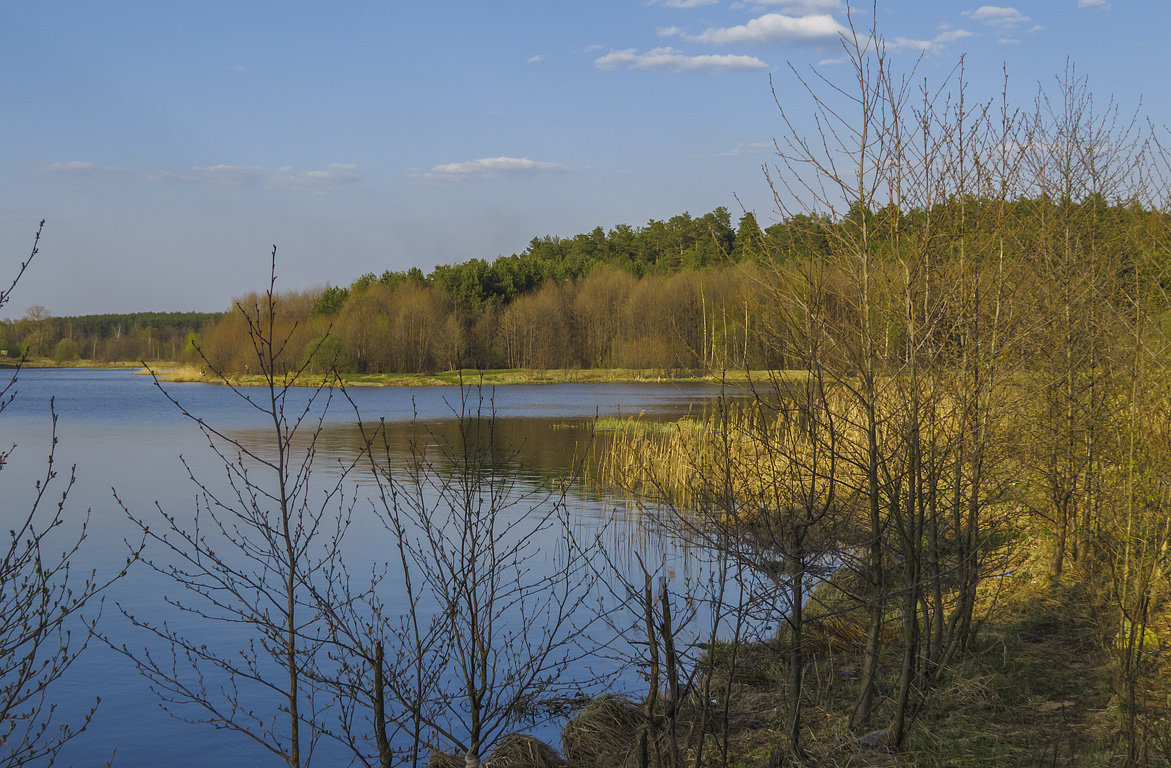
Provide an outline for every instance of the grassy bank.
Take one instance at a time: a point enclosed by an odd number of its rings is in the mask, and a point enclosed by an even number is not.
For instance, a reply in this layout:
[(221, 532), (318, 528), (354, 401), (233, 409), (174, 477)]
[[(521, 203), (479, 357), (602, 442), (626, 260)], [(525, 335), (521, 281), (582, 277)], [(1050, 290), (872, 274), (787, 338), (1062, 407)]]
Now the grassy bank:
[[(621, 383), (671, 382), (678, 383), (726, 383), (737, 384), (768, 379), (771, 375), (789, 379), (798, 374), (791, 372), (747, 371), (710, 371), (686, 369), (564, 369), (548, 370), (526, 369), (462, 369), (438, 373), (388, 373), (340, 374), (341, 382), (348, 387), (382, 386), (393, 387), (432, 386), (452, 386), (460, 383), (491, 386), (522, 384)], [(194, 365), (161, 364), (152, 368), (162, 381), (175, 382), (209, 381), (215, 384), (216, 380)], [(233, 385), (252, 386), (265, 384), (264, 376), (246, 374), (229, 376), (229, 380)], [(305, 385), (316, 384), (321, 378), (317, 375), (307, 375), (303, 377)]]
[[(821, 766), (959, 768), (1014, 766), (1101, 766), (1120, 764), (1119, 719), (1124, 715), (1111, 687), (1112, 673), (1101, 649), (1102, 628), (1084, 589), (1072, 581), (1054, 582), (1044, 577), (1015, 576), (1008, 595), (999, 596), (975, 644), (959, 658), (940, 683), (912, 729), (905, 751), (892, 751), (881, 742), (890, 701), (882, 702), (866, 728), (855, 732), (848, 727), (862, 651), (854, 644), (849, 615), (811, 621), (808, 643), (805, 752), (799, 759), (785, 751), (785, 705), (788, 652), (782, 637), (766, 643), (743, 643), (733, 655), (725, 645), (714, 655), (709, 673), (716, 682), (707, 708), (699, 698), (700, 682), (678, 703), (679, 765), (721, 765), (720, 746), (727, 738), (727, 768), (778, 768), (785, 765)], [(559, 747), (564, 759), (543, 745), (521, 760), (505, 763), (520, 768), (637, 768), (646, 727), (646, 703), (607, 693), (578, 710), (565, 726)], [(729, 728), (722, 733), (715, 715), (727, 696)], [(653, 726), (660, 734), (667, 724), (661, 695)], [(667, 754), (649, 755), (649, 766), (669, 766)], [(882, 660), (887, 673), (899, 663), (894, 651)], [(432, 765), (463, 765), (455, 756), (444, 756)], [(506, 739), (497, 750), (508, 753), (512, 747)], [(696, 755), (703, 730), (704, 755)]]
[(65, 362), (59, 362), (49, 358), (37, 358), (22, 360), (18, 358), (0, 356), (0, 369), (14, 369), (18, 368), (31, 369), (77, 368), (86, 369), (119, 369), (142, 368), (142, 362), (136, 361), (102, 362), (84, 359)]
[[(722, 383), (738, 384), (766, 381), (772, 378), (789, 379), (802, 374), (788, 371), (766, 371), (679, 369), (636, 369), (614, 368), (579, 369), (476, 369), (469, 368), (433, 373), (346, 373), (339, 376), (346, 387), (380, 386), (395, 387), (430, 386), (453, 386), (461, 383), (500, 386), (518, 384), (619, 383), (672, 382), (679, 383)], [(22, 361), (16, 358), (0, 359), (0, 368), (31, 368), (140, 369), (143, 374), (153, 372), (161, 381), (221, 383), (219, 379), (200, 366), (172, 361), (156, 361), (145, 367), (141, 361), (101, 362), (83, 359), (61, 363), (50, 358), (39, 358)], [(237, 386), (259, 386), (265, 383), (263, 375), (229, 374), (228, 381)], [(305, 385), (314, 385), (322, 379), (321, 374), (304, 374), (303, 378)]]

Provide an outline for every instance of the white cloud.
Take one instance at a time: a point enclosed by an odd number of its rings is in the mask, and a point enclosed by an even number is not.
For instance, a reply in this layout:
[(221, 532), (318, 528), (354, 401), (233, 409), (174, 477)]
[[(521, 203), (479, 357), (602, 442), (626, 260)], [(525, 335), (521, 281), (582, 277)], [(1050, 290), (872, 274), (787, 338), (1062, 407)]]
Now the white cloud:
[(844, 58), (826, 58), (818, 61), (817, 66), (821, 67), (828, 66), (835, 66), (847, 63), (848, 59)]
[(117, 168), (100, 166), (92, 162), (75, 160), (63, 162), (53, 162), (40, 167), (39, 172), (43, 174), (75, 175), (76, 176), (97, 174), (117, 171)]
[(148, 180), (157, 183), (176, 182), (209, 186), (232, 187), (263, 186), (268, 189), (304, 190), (323, 193), (337, 186), (357, 179), (356, 165), (334, 163), (324, 170), (293, 174), (291, 166), (281, 166), (277, 174), (270, 176), (261, 166), (224, 164), (194, 167), (187, 173), (178, 173), (170, 171), (158, 171), (147, 176)]
[(924, 40), (901, 37), (896, 37), (883, 40), (887, 52), (912, 51), (929, 52), (939, 49), (939, 44), (932, 40)]
[(962, 29), (949, 29), (942, 30), (934, 39), (934, 43), (945, 44), (969, 37), (974, 34), (970, 31)]
[(941, 51), (946, 44), (972, 36), (972, 32), (966, 30), (945, 28), (931, 40), (927, 40), (899, 37), (883, 40), (886, 50), (890, 52), (911, 51), (926, 53), (936, 53)]
[(244, 165), (230, 165), (221, 164), (217, 165), (192, 168), (193, 180), (211, 185), (226, 186), (250, 186), (259, 183), (265, 175), (264, 169), (258, 166)]
[(148, 180), (154, 182), (177, 182), (218, 186), (253, 186), (262, 182), (265, 175), (263, 168), (249, 165), (232, 165), (220, 164), (211, 166), (195, 166), (187, 173), (177, 173), (169, 171), (158, 171), (148, 175)]
[(829, 14), (817, 14), (802, 16), (792, 16), (776, 13), (769, 13), (754, 19), (743, 25), (731, 27), (712, 27), (695, 36), (684, 36), (687, 40), (716, 44), (738, 44), (761, 45), (782, 41), (811, 41), (835, 38), (848, 31)]
[(544, 57), (542, 54), (537, 54), (530, 57), (526, 60), (526, 63), (534, 64), (543, 61)]
[(595, 64), (599, 69), (612, 70), (621, 67), (632, 69), (660, 70), (678, 73), (691, 72), (705, 72), (715, 74), (720, 74), (737, 71), (767, 69), (768, 65), (756, 57), (740, 55), (700, 55), (688, 56), (673, 48), (660, 47), (641, 54), (635, 49), (613, 51), (595, 60)]
[(736, 147), (730, 150), (716, 154), (717, 157), (733, 157), (754, 154), (758, 154), (764, 150), (772, 150), (775, 145), (771, 142), (742, 142)]
[(973, 11), (966, 11), (962, 13), (973, 20), (990, 26), (1004, 29), (1022, 25), (1031, 19), (1012, 7), (990, 6), (981, 6)]
[(667, 27), (658, 29), (657, 33), (659, 37), (681, 36), (685, 33), (682, 28), (676, 26)]
[(587, 46), (583, 50), (584, 53), (590, 53), (602, 50), (606, 47), (600, 44), (592, 44)]
[(531, 175), (546, 173), (562, 173), (570, 171), (568, 167), (557, 163), (536, 161), (526, 158), (502, 157), (482, 158), (469, 161), (436, 165), (423, 176), (428, 179), (437, 180), (482, 179), (506, 176)]
[(652, 4), (659, 5), (669, 8), (684, 9), (695, 8), (710, 5), (717, 4), (718, 0), (652, 0)]
[(1080, 8), (1096, 8), (1104, 10), (1109, 10), (1111, 7), (1111, 3), (1106, 0), (1078, 0), (1077, 6)]
[(357, 166), (353, 164), (332, 163), (325, 170), (315, 171), (310, 171), (298, 174), (284, 174), (273, 176), (268, 183), (269, 189), (312, 191), (321, 194), (339, 185), (350, 183), (357, 180)]

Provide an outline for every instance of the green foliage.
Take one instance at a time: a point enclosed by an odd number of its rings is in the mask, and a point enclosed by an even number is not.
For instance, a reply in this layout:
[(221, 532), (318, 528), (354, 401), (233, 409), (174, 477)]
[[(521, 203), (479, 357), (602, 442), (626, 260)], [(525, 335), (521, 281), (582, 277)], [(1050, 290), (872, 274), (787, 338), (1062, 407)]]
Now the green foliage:
[(187, 335), (184, 347), (184, 354), (189, 357), (198, 357), (199, 353), (202, 348), (202, 338), (200, 333), (192, 332)]
[(158, 331), (176, 328), (191, 330), (197, 330), (221, 318), (223, 313), (175, 312), (142, 312), (136, 313), (83, 315), (57, 318), (60, 323), (71, 325), (76, 335), (93, 336), (104, 338), (131, 333), (136, 328), (150, 328)]
[(732, 256), (737, 261), (759, 261), (763, 259), (767, 252), (766, 236), (759, 226), (755, 216), (752, 212), (745, 212), (740, 219), (733, 243)]
[(80, 358), (80, 351), (77, 344), (70, 339), (62, 339), (58, 341), (53, 350), (53, 359), (59, 363), (74, 361)]
[(354, 362), (341, 340), (334, 336), (328, 335), (309, 343), (306, 347), (302, 361), (305, 365), (306, 372), (317, 374), (324, 374), (332, 372), (343, 373), (353, 373), (356, 369)]
[(313, 303), (311, 313), (316, 316), (331, 316), (336, 314), (340, 311), (349, 295), (350, 290), (339, 287), (327, 287)]
[[(153, 312), (50, 317), (46, 312), (35, 318), (30, 315), (18, 320), (0, 321), (0, 347), (17, 356), (27, 353), (32, 358), (51, 357), (63, 363), (83, 357), (100, 362), (155, 360), (177, 360), (192, 351), (189, 347), (190, 338), (221, 318), (221, 313), (169, 312)], [(71, 343), (59, 348), (59, 342), (64, 339)], [(67, 357), (58, 358), (59, 351)]]
[(314, 314), (335, 315), (350, 292), (359, 292), (377, 284), (392, 288), (410, 282), (421, 286), (434, 285), (441, 287), (456, 304), (469, 311), (480, 312), (488, 305), (503, 306), (538, 289), (549, 280), (564, 283), (578, 279), (603, 265), (612, 266), (637, 276), (670, 274), (683, 269), (699, 269), (724, 264), (746, 252), (759, 259), (768, 249), (767, 237), (756, 228), (756, 243), (747, 249), (736, 247), (737, 232), (732, 228), (728, 209), (721, 207), (697, 219), (684, 212), (666, 221), (651, 220), (642, 229), (621, 223), (607, 233), (601, 226), (570, 238), (547, 236), (532, 239), (524, 252), (496, 258), (492, 263), (478, 257), (462, 263), (437, 266), (427, 277), (416, 267), (404, 272), (365, 273), (355, 280), (348, 289), (328, 288), (314, 304)]

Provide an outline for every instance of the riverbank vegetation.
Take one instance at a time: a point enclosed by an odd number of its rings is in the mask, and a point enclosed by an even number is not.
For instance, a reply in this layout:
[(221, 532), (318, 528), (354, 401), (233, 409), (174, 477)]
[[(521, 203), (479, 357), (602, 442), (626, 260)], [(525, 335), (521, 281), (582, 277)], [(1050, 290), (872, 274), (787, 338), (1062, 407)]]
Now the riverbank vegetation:
[[(810, 90), (807, 108), (818, 114), (824, 133), (812, 140), (793, 133), (778, 141), (777, 204), (792, 222), (814, 210), (830, 211), (830, 223), (775, 263), (759, 285), (770, 307), (758, 319), (774, 355), (807, 379), (757, 383), (748, 401), (729, 400), (699, 429), (628, 431), (609, 457), (609, 477), (681, 540), (698, 541), (747, 565), (760, 580), (738, 581), (738, 597), (754, 606), (783, 604), (782, 630), (766, 647), (771, 725), (754, 732), (767, 743), (756, 760), (824, 764), (1166, 764), (1171, 756), (1168, 665), (1171, 429), (1169, 392), (1167, 162), (1159, 133), (1095, 100), (1071, 68), (1025, 112), (1000, 99), (972, 103), (959, 70), (953, 89), (936, 90), (895, 76), (885, 55), (860, 38), (853, 52), (855, 82), (827, 94)], [(1047, 672), (1032, 668), (1040, 645), (1051, 655)], [(895, 750), (899, 757), (855, 755), (867, 747)], [(1035, 727), (1015, 731), (999, 707)], [(747, 664), (756, 645), (733, 642), (741, 654)]]

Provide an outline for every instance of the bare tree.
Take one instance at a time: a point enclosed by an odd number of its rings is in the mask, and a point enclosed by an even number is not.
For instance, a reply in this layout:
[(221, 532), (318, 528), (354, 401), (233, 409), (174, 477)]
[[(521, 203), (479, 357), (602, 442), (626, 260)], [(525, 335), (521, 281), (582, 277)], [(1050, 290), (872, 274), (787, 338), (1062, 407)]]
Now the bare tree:
[[(344, 569), (338, 569), (320, 601), (332, 624), (333, 672), (324, 677), (341, 702), (343, 737), (363, 764), (418, 764), (429, 750), (459, 750), (469, 768), (477, 767), (496, 741), (519, 723), (542, 718), (542, 700), (564, 691), (563, 671), (583, 653), (578, 643), (592, 615), (580, 610), (593, 582), (587, 551), (577, 546), (569, 526), (566, 493), (573, 477), (550, 489), (520, 481), (515, 451), (499, 438), (491, 394), (481, 386), (461, 386), (451, 406), (453, 431), (416, 425), (405, 456), (394, 454), (386, 424), (362, 425), (364, 447), (376, 484), (372, 509), (384, 523), (397, 561), (377, 568), (366, 588), (356, 588)], [(398, 599), (387, 603), (383, 595), (392, 583)]]
[[(328, 379), (320, 379), (302, 396), (294, 388), (306, 380), (305, 367), (289, 364), (285, 348), (295, 329), (281, 326), (276, 292), (276, 251), (274, 247), (268, 290), (250, 306), (237, 305), (263, 386), (251, 391), (238, 387), (213, 368), (223, 384), (269, 423), (269, 439), (255, 444), (189, 410), (155, 379), (161, 392), (204, 433), (226, 476), (220, 484), (200, 477), (184, 462), (198, 493), (195, 510), (176, 512), (159, 507), (156, 520), (126, 510), (154, 550), (144, 562), (180, 590), (166, 599), (172, 608), (199, 622), (209, 635), (179, 629), (164, 619), (122, 611), (132, 623), (159, 642), (154, 649), (117, 646), (148, 679), (166, 711), (184, 721), (230, 730), (249, 738), (293, 768), (309, 765), (323, 732), (324, 711), (330, 705), (316, 691), (318, 657), (325, 633), (313, 585), (334, 565), (348, 520), (350, 502), (343, 493), (343, 483), (353, 463), (338, 465), (333, 476), (318, 485), (315, 463), (318, 439), (332, 394)], [(247, 638), (238, 647), (216, 644), (213, 633), (219, 628), (242, 628)]]
[(812, 138), (799, 134), (788, 104), (778, 103), (788, 134), (776, 144), (781, 168), (770, 176), (779, 210), (792, 216), (827, 211), (831, 222), (821, 249), (810, 248), (802, 265), (780, 267), (776, 303), (787, 308), (776, 334), (785, 358), (810, 371), (823, 386), (826, 411), (833, 415), (838, 496), (851, 499), (841, 542), (843, 564), (854, 572), (847, 593), (866, 614), (867, 636), (851, 725), (864, 726), (879, 707), (879, 666), (893, 621), (899, 623), (898, 665), (886, 738), (900, 748), (929, 690), (973, 633), (977, 584), (992, 570), (991, 553), (1004, 520), (991, 512), (1004, 502), (1002, 435), (1006, 425), (1011, 269), (1005, 265), (1006, 224), (1003, 205), (1016, 190), (1014, 173), (1021, 160), (1019, 116), (1004, 106), (998, 122), (994, 102), (968, 103), (961, 60), (953, 88), (922, 85), (917, 100), (910, 85), (915, 69), (901, 77), (877, 30), (851, 28), (842, 40), (853, 70), (847, 83), (797, 76), (812, 103), (819, 130)]
[[(101, 611), (101, 593), (126, 570), (101, 578), (95, 570), (78, 573), (73, 565), (87, 537), (89, 514), (84, 515), (71, 534), (67, 503), (76, 475), (73, 467), (62, 476), (56, 460), (57, 417), (50, 403), (50, 441), (43, 474), (34, 484), (32, 500), (27, 509), (7, 518), (8, 535), (0, 554), (0, 765), (52, 764), (65, 744), (85, 730), (96, 709), (98, 700), (80, 720), (68, 720), (59, 715), (54, 688), (87, 646)], [(23, 261), (9, 287), (0, 292), (0, 307), (4, 306), (38, 250), (44, 221), (40, 222), (29, 257)], [(0, 413), (10, 405), (16, 396), (18, 369), (0, 388)], [(0, 468), (6, 466), (17, 446), (0, 451)], [(137, 552), (132, 552), (125, 565), (129, 565)]]

